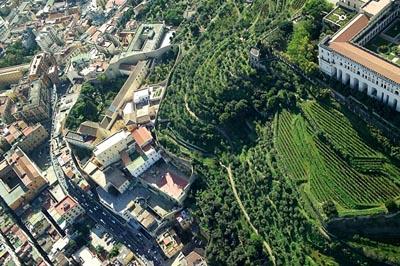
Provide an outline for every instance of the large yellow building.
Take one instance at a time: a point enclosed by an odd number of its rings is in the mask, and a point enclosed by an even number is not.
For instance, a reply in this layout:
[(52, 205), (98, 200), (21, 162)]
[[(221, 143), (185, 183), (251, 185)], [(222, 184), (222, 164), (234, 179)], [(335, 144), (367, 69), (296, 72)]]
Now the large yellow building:
[(40, 171), (37, 167), (27, 156), (21, 149), (17, 148), (15, 152), (2, 161), (0, 163), (0, 194), (13, 211), (27, 204), (36, 196), (47, 183), (45, 179), (41, 175)]
[(4, 68), (0, 68), (0, 85), (6, 85), (16, 83), (22, 78), (24, 74), (29, 68), (29, 64), (24, 64), (26, 65), (20, 65), (9, 67)]

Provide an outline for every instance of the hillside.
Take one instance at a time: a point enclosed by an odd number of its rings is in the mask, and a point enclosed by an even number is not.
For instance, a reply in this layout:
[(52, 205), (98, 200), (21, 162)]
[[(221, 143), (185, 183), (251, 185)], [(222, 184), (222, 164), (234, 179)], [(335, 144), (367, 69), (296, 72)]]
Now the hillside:
[[(400, 197), (399, 163), (387, 152), (387, 144), (376, 138), (376, 131), (353, 117), (333, 101), (327, 100), (325, 90), (312, 85), (279, 60), (265, 60), (266, 71), (258, 71), (250, 67), (248, 53), (253, 45), (272, 48), (296, 62), (309, 73), (316, 71), (314, 50), (320, 33), (320, 12), (329, 7), (324, 1), (257, 0), (250, 4), (240, 1), (225, 1), (207, 0), (187, 4), (198, 11), (190, 20), (183, 20), (175, 39), (181, 46), (182, 57), (174, 69), (159, 114), (157, 126), (157, 138), (166, 149), (180, 156), (191, 158), (199, 178), (186, 204), (195, 213), (208, 240), (207, 259), (211, 265), (293, 265), (378, 264), (384, 261), (385, 256), (371, 256), (355, 250), (369, 241), (361, 238), (335, 239), (324, 228), (325, 221), (334, 216), (353, 216), (388, 212), (386, 204)], [(308, 52), (307, 57), (293, 56), (296, 42)], [(298, 15), (301, 10), (306, 16), (294, 24), (289, 20)], [(375, 251), (379, 253), (379, 239), (377, 243)]]

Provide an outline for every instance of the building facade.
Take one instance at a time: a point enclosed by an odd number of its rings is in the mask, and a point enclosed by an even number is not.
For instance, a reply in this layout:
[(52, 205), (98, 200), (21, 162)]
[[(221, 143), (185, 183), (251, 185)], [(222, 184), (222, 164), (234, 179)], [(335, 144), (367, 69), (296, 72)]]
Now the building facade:
[(26, 102), (23, 106), (19, 106), (18, 112), (14, 115), (15, 119), (23, 119), (30, 122), (40, 122), (46, 120), (50, 118), (51, 104), (50, 97), (51, 99), (51, 93), (49, 88), (43, 83), (41, 78), (30, 83), (29, 93), (28, 94), (28, 98)]
[(382, 0), (376, 1), (372, 0), (367, 2), (358, 10), (359, 14), (352, 19), (349, 23), (332, 36), (325, 37), (319, 45), (319, 66), (322, 72), (340, 81), (344, 84), (363, 92), (400, 112), (400, 65), (388, 60), (366, 48), (366, 44), (390, 26), (399, 21), (400, 7), (400, 1)]
[(45, 79), (45, 83), (48, 85), (53, 84), (58, 84), (59, 81), (58, 76), (58, 69), (57, 65), (56, 60), (52, 54), (43, 52), (36, 55), (35, 56), (31, 62), (29, 72), (29, 80), (33, 81), (41, 78)]
[(48, 212), (61, 228), (63, 229), (74, 222), (77, 218), (78, 217), (84, 213), (84, 209), (82, 207), (78, 202), (68, 195), (67, 196), (55, 205), (50, 208)]
[(126, 131), (120, 131), (105, 139), (97, 145), (93, 151), (93, 153), (97, 161), (105, 167), (120, 160), (121, 156), (120, 153), (125, 150), (133, 150), (135, 145), (132, 137), (130, 132)]
[(15, 210), (29, 203), (34, 197), (40, 193), (42, 188), (44, 188), (47, 182), (43, 177), (37, 167), (27, 156), (21, 149), (17, 148), (14, 152), (0, 163), (0, 193), (2, 197), (11, 208)]
[(153, 147), (149, 146), (147, 150), (142, 152), (145, 154), (138, 157), (129, 164), (126, 167), (126, 168), (130, 174), (134, 177), (138, 177), (152, 166), (159, 160), (161, 159), (161, 155), (159, 151), (156, 151)]
[(61, 47), (62, 43), (61, 39), (60, 39), (56, 30), (52, 27), (45, 27), (40, 31), (35, 40), (42, 50), (48, 52), (56, 52)]

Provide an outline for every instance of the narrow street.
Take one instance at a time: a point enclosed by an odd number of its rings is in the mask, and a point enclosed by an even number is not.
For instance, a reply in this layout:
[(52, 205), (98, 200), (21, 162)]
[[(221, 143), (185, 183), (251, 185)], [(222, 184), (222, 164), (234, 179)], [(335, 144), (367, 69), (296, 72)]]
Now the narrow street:
[[(149, 265), (164, 265), (165, 263), (162, 257), (161, 251), (151, 236), (146, 236), (133, 227), (128, 225), (122, 218), (114, 214), (101, 204), (94, 199), (95, 198), (84, 191), (70, 179), (66, 177), (60, 166), (58, 160), (52, 155), (58, 153), (53, 150), (53, 146), (50, 145), (51, 162), (58, 181), (65, 193), (71, 196), (81, 204), (85, 210), (87, 215), (97, 223), (102, 225), (114, 238), (124, 244), (134, 252), (145, 262)], [(51, 139), (59, 137), (61, 139), (60, 129), (56, 127), (58, 122), (56, 119), (58, 110), (56, 106), (62, 96), (59, 97), (55, 94), (53, 98), (53, 105), (54, 111), (52, 119), (51, 135)]]

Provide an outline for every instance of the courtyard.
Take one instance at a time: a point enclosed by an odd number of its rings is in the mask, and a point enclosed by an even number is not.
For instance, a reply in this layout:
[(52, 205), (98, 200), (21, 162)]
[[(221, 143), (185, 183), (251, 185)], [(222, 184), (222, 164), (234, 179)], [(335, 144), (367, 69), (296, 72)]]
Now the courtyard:
[(379, 55), (389, 61), (400, 66), (400, 44), (389, 40), (382, 34), (380, 34), (373, 38), (365, 47), (375, 53)]
[(326, 20), (339, 26), (342, 27), (348, 23), (355, 15), (355, 13), (340, 6), (338, 6), (328, 14), (325, 18)]

